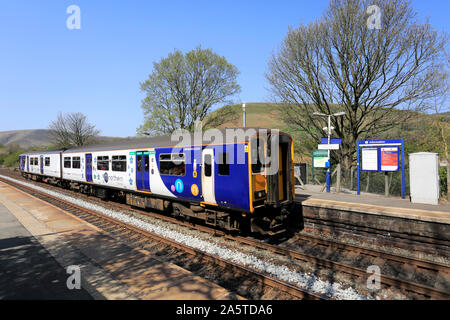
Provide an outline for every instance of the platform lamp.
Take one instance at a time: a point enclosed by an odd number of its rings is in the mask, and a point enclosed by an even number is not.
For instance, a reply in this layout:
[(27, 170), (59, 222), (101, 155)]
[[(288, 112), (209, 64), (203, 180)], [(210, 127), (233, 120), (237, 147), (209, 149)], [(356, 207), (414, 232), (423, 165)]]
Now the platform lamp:
[[(328, 117), (328, 127), (323, 129), (327, 129), (328, 133), (328, 144), (330, 144), (331, 140), (331, 129), (332, 131), (331, 124), (331, 117), (333, 116), (337, 117), (338, 116), (342, 116), (346, 114), (345, 112), (340, 112), (332, 114), (327, 114), (316, 112), (312, 114), (316, 116), (321, 116)], [(331, 184), (330, 167), (330, 162), (329, 165), (327, 169), (326, 178), (326, 188), (328, 194), (330, 191)], [(328, 161), (330, 161), (330, 149), (328, 149)]]

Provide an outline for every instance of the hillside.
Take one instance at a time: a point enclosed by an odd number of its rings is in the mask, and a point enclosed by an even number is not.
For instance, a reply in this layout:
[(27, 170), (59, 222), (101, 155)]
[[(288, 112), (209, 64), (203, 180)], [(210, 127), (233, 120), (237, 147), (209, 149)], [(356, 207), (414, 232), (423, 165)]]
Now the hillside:
[[(49, 130), (43, 129), (36, 129), (34, 130), (22, 130), (6, 131), (0, 132), (0, 145), (8, 146), (15, 145), (19, 145), (23, 149), (27, 149), (33, 147), (46, 147), (52, 145), (48, 138)], [(116, 137), (100, 136), (99, 135), (98, 140), (103, 141), (107, 141), (117, 139), (121, 139)]]
[[(247, 127), (255, 127), (276, 128), (281, 129), (285, 127), (285, 125), (282, 120), (278, 104), (272, 103), (246, 103), (246, 123)], [(219, 128), (243, 127), (242, 104), (237, 105), (225, 106), (213, 112), (209, 117), (213, 117), (224, 112), (225, 108), (227, 112), (225, 118), (225, 122), (217, 126)]]
[(20, 130), (8, 131), (0, 132), (0, 144), (7, 146), (7, 145), (11, 145), (16, 144), (23, 148), (28, 148), (34, 146), (46, 146), (50, 145), (47, 135), (48, 135), (48, 130), (42, 129), (38, 129), (34, 130)]

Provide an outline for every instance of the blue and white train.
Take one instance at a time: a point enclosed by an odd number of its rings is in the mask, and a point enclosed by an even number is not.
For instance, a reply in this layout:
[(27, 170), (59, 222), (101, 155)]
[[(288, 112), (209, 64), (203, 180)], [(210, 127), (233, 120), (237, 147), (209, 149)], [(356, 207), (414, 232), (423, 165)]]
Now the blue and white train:
[[(24, 153), (19, 157), (19, 169), (24, 177), (57, 185), (75, 190), (104, 199), (121, 198), (128, 204), (142, 208), (156, 210), (187, 219), (201, 219), (207, 224), (230, 230), (246, 230), (250, 227), (251, 231), (272, 234), (285, 229), (295, 216), (294, 195), (293, 144), (292, 138), (288, 134), (272, 132), (268, 129), (254, 129), (255, 133), (240, 140), (227, 138), (219, 143), (204, 140), (198, 145), (189, 140), (185, 143), (172, 142), (171, 136), (120, 141), (116, 143), (54, 151), (40, 151)], [(268, 158), (277, 164), (276, 171), (268, 173)]]

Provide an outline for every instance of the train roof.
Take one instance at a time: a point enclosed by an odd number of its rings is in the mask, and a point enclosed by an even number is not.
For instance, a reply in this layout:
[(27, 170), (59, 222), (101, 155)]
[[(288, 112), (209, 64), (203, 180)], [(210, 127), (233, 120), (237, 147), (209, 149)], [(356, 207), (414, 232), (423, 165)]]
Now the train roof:
[(64, 150), (60, 149), (62, 150), (46, 150), (48, 151), (40, 150), (26, 152), (21, 154), (22, 156), (29, 155), (45, 155), (54, 154), (58, 154), (64, 151)]
[[(44, 151), (38, 151), (25, 153), (22, 155), (39, 154), (52, 154), (61, 152), (66, 153), (88, 152), (133, 149), (140, 149), (181, 146), (179, 147), (192, 146), (194, 143), (194, 133), (187, 133), (181, 141), (181, 135), (175, 135), (174, 140), (172, 140), (172, 136), (170, 135), (155, 137), (129, 138), (125, 138), (118, 141), (114, 141), (98, 144), (79, 147), (74, 147), (66, 150)], [(215, 138), (214, 132), (222, 134), (224, 138), (223, 143), (236, 143), (236, 134), (238, 134), (244, 139), (239, 142), (248, 142), (252, 136), (261, 130), (266, 131), (268, 135), (272, 129), (254, 127), (250, 127), (246, 128), (238, 128), (212, 129), (203, 131), (203, 145), (214, 144), (220, 143)], [(180, 138), (177, 142), (176, 138)]]

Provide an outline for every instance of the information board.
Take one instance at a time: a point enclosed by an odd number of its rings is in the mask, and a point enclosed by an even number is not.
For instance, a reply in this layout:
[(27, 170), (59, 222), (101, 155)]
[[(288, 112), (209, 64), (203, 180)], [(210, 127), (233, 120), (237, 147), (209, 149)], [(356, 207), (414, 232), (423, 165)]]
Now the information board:
[(399, 167), (399, 148), (397, 147), (381, 147), (380, 150), (380, 157), (381, 171), (398, 171)]
[(362, 166), (361, 170), (366, 171), (377, 171), (378, 169), (378, 148), (363, 148), (361, 152), (361, 156), (362, 158), (361, 162)]
[(405, 156), (404, 139), (386, 139), (384, 140), (369, 140), (357, 141), (357, 194), (360, 195), (360, 171), (372, 171), (395, 172), (399, 172), (401, 166), (402, 197), (404, 200), (405, 196)]
[(324, 168), (328, 167), (326, 165), (329, 160), (329, 158), (327, 157), (313, 157), (313, 164), (315, 168)]

